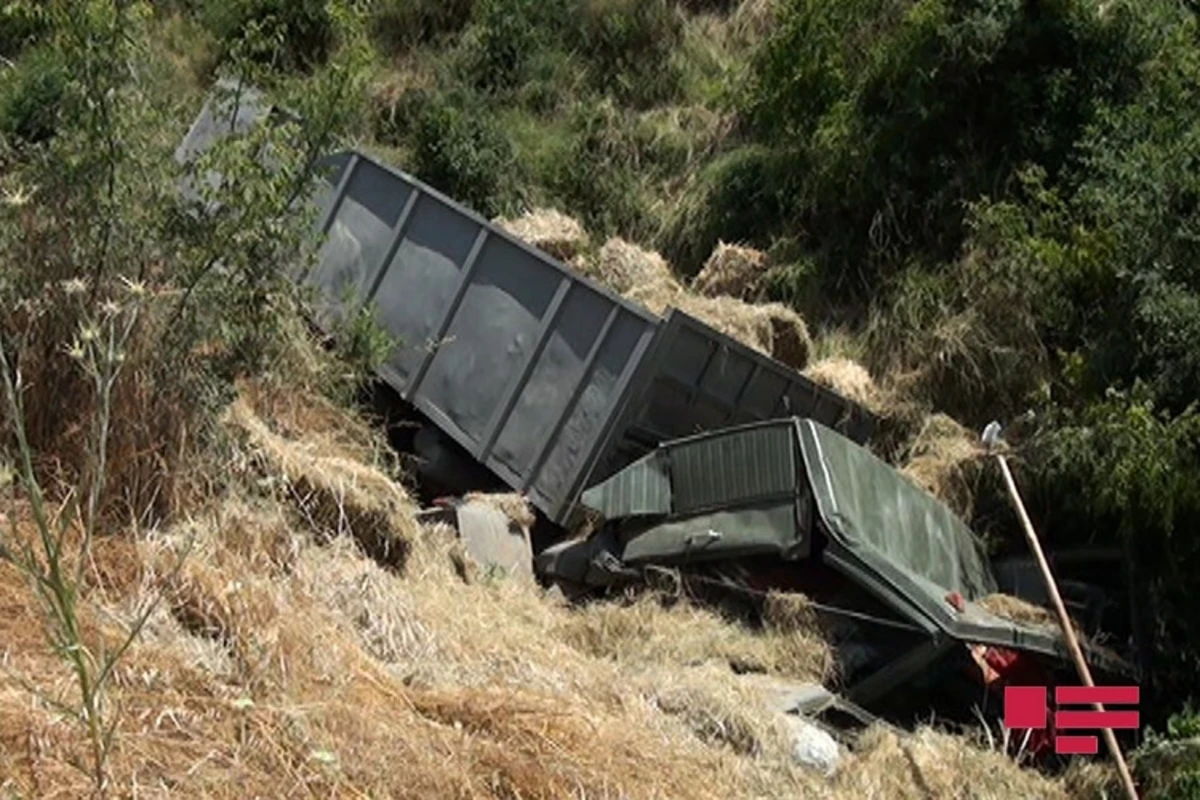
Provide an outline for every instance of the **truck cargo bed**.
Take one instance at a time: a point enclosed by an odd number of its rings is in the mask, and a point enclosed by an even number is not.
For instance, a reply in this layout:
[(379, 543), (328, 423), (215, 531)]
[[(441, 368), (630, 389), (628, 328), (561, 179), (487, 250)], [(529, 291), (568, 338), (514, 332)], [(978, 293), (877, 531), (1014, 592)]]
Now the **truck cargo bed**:
[[(363, 153), (351, 150), (328, 155), (322, 163), (324, 180), (317, 193), (318, 229), (325, 237), (314, 268), (296, 278), (318, 289), (313, 321), (325, 329), (371, 302), (382, 326), (400, 341), (378, 373), (383, 381), (507, 485), (526, 494), (553, 523), (566, 523), (582, 490), (627, 465), (665, 439), (746, 422), (795, 415), (816, 419), (863, 443), (876, 423), (866, 410), (675, 308), (662, 318), (581, 275), (418, 180)], [(218, 137), (229, 114), (209, 102), (179, 152), (190, 157)], [(248, 113), (240, 108), (237, 124), (244, 130)]]

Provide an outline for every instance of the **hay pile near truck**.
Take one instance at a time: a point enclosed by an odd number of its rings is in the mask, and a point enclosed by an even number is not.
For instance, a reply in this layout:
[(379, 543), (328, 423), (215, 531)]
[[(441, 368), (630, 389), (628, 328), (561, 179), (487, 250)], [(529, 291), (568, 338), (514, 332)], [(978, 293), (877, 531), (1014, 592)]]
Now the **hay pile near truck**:
[[(792, 762), (787, 732), (729, 665), (736, 658), (777, 676), (811, 675), (806, 662), (783, 654), (808, 639), (757, 634), (687, 604), (666, 608), (653, 600), (572, 609), (528, 583), (490, 579), (464, 581), (452, 566), (453, 534), (417, 523), (407, 491), (376, 465), (360, 459), (373, 448), (354, 419), (334, 429), (326, 408), (296, 394), (243, 396), (231, 425), (239, 448), (227, 491), (186, 525), (107, 540), (96, 557), (101, 573), (124, 576), (88, 593), (83, 616), (87, 630), (111, 638), (160, 590), (165, 597), (118, 671), (108, 699), (122, 717), (110, 763), (114, 791), (148, 797), (358, 796), (471, 798), (595, 796), (719, 798), (759, 797), (1067, 798), (1066, 784), (1039, 776), (957, 737), (929, 730), (904, 738), (882, 729), (871, 733), (830, 779)], [(0, 567), (0, 634), (7, 666), (0, 678), (0, 785), (19, 796), (80, 797), (87, 792), (87, 778), (70, 764), (85, 747), (80, 727), (31, 695), (20, 682), (27, 681), (56, 697), (70, 699), (67, 675), (40, 635), (38, 602), (20, 576)], [(384, 566), (367, 556), (385, 518), (390, 536), (406, 542), (404, 561)], [(308, 494), (319, 490), (349, 512), (331, 539), (327, 519), (311, 514)], [(178, 575), (171, 572), (175, 555), (186, 539), (194, 544)], [(305, 418), (323, 420), (324, 430), (312, 434), (294, 423)], [(288, 407), (290, 420), (271, 418), (270, 408)], [(357, 506), (388, 511), (384, 516), (352, 513)]]

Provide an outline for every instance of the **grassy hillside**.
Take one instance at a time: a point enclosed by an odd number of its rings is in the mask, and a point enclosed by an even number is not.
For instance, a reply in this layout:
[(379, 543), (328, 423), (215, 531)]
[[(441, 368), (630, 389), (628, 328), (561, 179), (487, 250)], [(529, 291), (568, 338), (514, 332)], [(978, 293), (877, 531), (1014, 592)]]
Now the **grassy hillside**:
[[(1200, 274), (1195, 270), (1200, 133), (1196, 12), (1170, 0), (962, 0), (376, 0), (174, 0), (163, 2), (6, 2), (0, 24), (0, 373), (0, 475), (3, 480), (0, 595), (8, 669), (0, 682), (0, 790), (19, 796), (72, 795), (103, 773), (116, 794), (239, 796), (289, 787), (336, 795), (631, 796), (1056, 796), (1087, 784), (1043, 781), (954, 737), (928, 731), (905, 743), (878, 731), (852, 767), (830, 782), (793, 767), (769, 718), (746, 703), (728, 662), (749, 657), (770, 674), (817, 675), (824, 645), (787, 628), (753, 635), (697, 610), (644, 603), (572, 613), (528, 588), (464, 573), (445, 532), (419, 526), (401, 476), (389, 472), (365, 430), (340, 410), (381, 346), (370, 326), (352, 320), (331, 356), (308, 342), (280, 266), (306, 247), (306, 221), (278, 215), (303, 184), (308, 156), (341, 137), (379, 154), (551, 250), (530, 224), (569, 214), (572, 263), (647, 304), (679, 303), (880, 411), (885, 421), (875, 448), (970, 519), (998, 551), (1020, 547), (1013, 515), (972, 439), (987, 420), (1005, 421), (1033, 517), (1054, 547), (1093, 544), (1125, 548), (1145, 668), (1143, 718), (1160, 728), (1194, 691), (1200, 632), (1190, 608), (1200, 564), (1200, 431), (1193, 405), (1199, 393)], [(180, 213), (171, 152), (218, 74), (245, 75), (304, 114), (304, 129), (266, 134), (284, 169), (267, 175), (250, 158), (262, 139), (214, 155), (234, 184), (222, 213), (201, 221)], [(1170, 724), (1174, 739), (1195, 735), (1187, 709)]]

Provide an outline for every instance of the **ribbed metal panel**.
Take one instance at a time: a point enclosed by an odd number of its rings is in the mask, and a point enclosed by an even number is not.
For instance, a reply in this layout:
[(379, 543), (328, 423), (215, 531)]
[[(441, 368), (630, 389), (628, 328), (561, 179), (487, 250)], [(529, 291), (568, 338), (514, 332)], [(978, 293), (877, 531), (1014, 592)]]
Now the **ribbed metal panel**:
[(666, 472), (660, 453), (655, 453), (634, 464), (584, 493), (582, 499), (584, 504), (600, 512), (608, 519), (641, 515), (657, 515), (670, 513), (672, 494), (670, 479)]
[(793, 492), (796, 488), (795, 440), (794, 428), (789, 422), (726, 434), (690, 443), (683, 443), (669, 448), (676, 514), (685, 514), (697, 509)]

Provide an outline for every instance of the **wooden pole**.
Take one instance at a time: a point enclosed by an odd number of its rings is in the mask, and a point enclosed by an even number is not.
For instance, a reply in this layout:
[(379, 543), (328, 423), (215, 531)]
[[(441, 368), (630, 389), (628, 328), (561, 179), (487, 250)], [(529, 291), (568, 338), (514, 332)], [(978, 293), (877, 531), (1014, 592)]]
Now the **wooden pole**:
[[(1080, 678), (1084, 685), (1090, 687), (1095, 686), (1078, 640), (1055, 581), (1006, 460), (1002, 454), (996, 452), (995, 456), (1000, 466), (1008, 492), (1018, 514), (1028, 543), (1038, 564), (1071, 652)], [(1138, 795), (1131, 773), (1112, 729), (1104, 727), (1103, 732), (1106, 744), (1115, 762), (1127, 795), (1132, 800), (1138, 800)], [(1092, 706), (1099, 711), (1103, 711), (1103, 705), (1096, 703)], [(993, 443), (985, 432), (985, 441), (989, 446)], [(994, 442), (994, 430), (992, 436)]]

